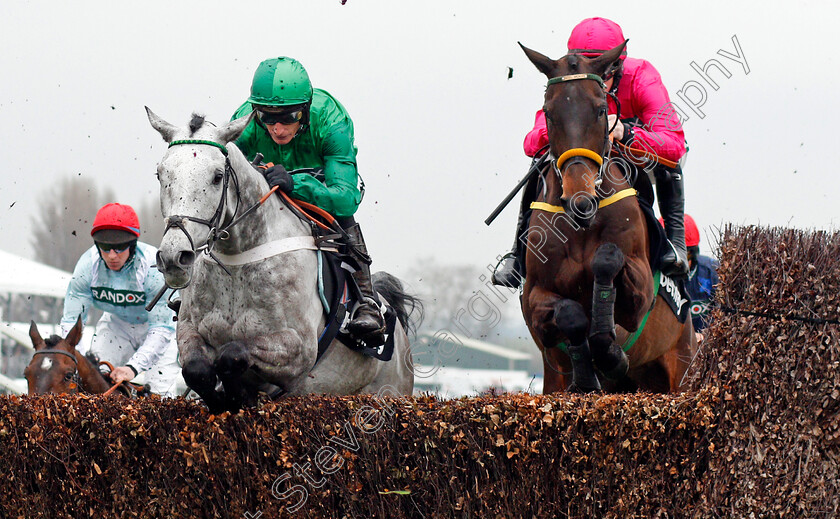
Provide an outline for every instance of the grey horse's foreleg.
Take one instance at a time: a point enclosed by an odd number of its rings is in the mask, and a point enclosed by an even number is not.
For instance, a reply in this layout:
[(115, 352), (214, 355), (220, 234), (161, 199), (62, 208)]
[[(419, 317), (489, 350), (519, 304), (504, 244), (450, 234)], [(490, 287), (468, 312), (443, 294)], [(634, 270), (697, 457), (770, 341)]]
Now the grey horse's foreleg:
[(198, 394), (208, 407), (211, 413), (216, 414), (223, 412), (225, 407), (222, 396), (216, 389), (218, 379), (216, 374), (214, 352), (205, 343), (188, 349), (186, 354), (182, 353), (182, 374), (187, 385)]
[(244, 373), (250, 368), (252, 363), (246, 347), (242, 342), (233, 341), (224, 345), (216, 363), (216, 372), (221, 380), (224, 388), (224, 399), (227, 410), (237, 413), (244, 403), (250, 403), (249, 393), (243, 380)]
[(605, 243), (598, 248), (592, 262), (594, 277), (592, 313), (589, 335), (589, 341), (594, 362), (597, 367), (606, 378), (613, 380), (621, 379), (627, 372), (629, 363), (626, 355), (619, 345), (615, 343), (615, 332), (614, 311), (616, 296), (614, 280), (625, 263), (624, 255), (617, 245), (610, 243)]

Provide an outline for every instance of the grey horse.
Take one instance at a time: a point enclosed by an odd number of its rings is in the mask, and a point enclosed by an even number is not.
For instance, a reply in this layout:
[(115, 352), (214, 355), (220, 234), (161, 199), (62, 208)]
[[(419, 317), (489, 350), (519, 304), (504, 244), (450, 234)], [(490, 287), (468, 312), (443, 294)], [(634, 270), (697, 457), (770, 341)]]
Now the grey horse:
[[(407, 329), (411, 326), (417, 299), (403, 292), (401, 282), (385, 272), (374, 275), (374, 285), (398, 314), (393, 358), (386, 362), (363, 355), (334, 340), (317, 363), (318, 339), (327, 322), (317, 288), (318, 256), (310, 228), (274, 194), (258, 205), (269, 189), (266, 181), (233, 143), (254, 115), (245, 116), (218, 127), (195, 114), (187, 127), (177, 127), (161, 119), (146, 107), (150, 123), (170, 146), (157, 167), (162, 212), (167, 224), (156, 262), (170, 287), (180, 289), (181, 303), (177, 325), (179, 357), (186, 383), (197, 392), (212, 411), (233, 410), (253, 403), (259, 391), (289, 395), (377, 393), (383, 390), (410, 396), (414, 384)], [(247, 207), (258, 206), (244, 216)]]

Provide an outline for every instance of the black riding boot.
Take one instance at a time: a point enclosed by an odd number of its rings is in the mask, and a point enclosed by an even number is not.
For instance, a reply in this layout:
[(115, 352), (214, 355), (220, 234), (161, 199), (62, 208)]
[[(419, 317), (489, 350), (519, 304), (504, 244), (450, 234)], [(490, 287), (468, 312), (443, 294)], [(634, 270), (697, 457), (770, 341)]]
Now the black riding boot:
[(372, 285), (369, 265), (371, 263), (359, 224), (355, 223), (344, 229), (353, 243), (347, 248), (360, 267), (353, 274), (353, 278), (360, 290), (362, 298), (352, 320), (348, 324), (347, 328), (353, 335), (364, 341), (368, 347), (375, 347), (385, 343), (385, 324), (374, 294)]
[(522, 284), (526, 275), (525, 264), (525, 257), (527, 242), (527, 233), (531, 212), (530, 205), (536, 198), (536, 193), (539, 175), (534, 173), (523, 191), (518, 218), (514, 245), (511, 252), (505, 254), (501, 261), (501, 266), (497, 267), (492, 276), (492, 281), (494, 285), (512, 288), (519, 288)]
[(495, 270), (492, 276), (492, 281), (494, 285), (512, 288), (519, 288), (524, 281), (525, 273), (525, 252), (526, 246), (524, 240), (520, 238), (527, 230), (529, 220), (531, 211), (527, 210), (519, 212), (516, 235), (516, 239), (512, 251), (508, 253), (503, 257), (501, 266)]
[(669, 244), (663, 258), (662, 272), (669, 276), (683, 277), (688, 274), (687, 252), (685, 242), (684, 208), (685, 202), (684, 198), (683, 181), (681, 170), (674, 172), (664, 171), (656, 177), (656, 194), (665, 229)]

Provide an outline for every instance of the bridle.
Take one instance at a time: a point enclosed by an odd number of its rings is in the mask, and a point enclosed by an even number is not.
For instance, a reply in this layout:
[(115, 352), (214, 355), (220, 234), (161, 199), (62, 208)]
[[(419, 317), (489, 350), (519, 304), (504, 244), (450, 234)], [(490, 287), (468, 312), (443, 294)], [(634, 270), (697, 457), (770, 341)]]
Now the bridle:
[[(254, 208), (249, 209), (238, 218), (236, 216), (239, 210), (240, 198), (239, 182), (235, 172), (231, 165), (227, 148), (223, 145), (214, 141), (189, 139), (187, 140), (175, 140), (169, 143), (170, 148), (177, 145), (198, 144), (213, 146), (219, 149), (225, 157), (225, 164), (221, 197), (214, 213), (209, 219), (205, 219), (189, 215), (171, 215), (166, 217), (164, 235), (172, 228), (176, 228), (182, 231), (188, 240), (194, 253), (203, 251), (212, 258), (229, 274), (231, 273), (212, 251), (216, 241), (229, 239), (229, 230)], [(207, 238), (203, 244), (198, 247), (184, 224), (186, 220), (207, 226), (209, 230)], [(223, 221), (224, 208), (231, 179), (235, 187), (236, 193), (236, 203), (231, 221), (225, 225)], [(189, 281), (186, 285), (172, 288), (178, 289), (187, 287)]]
[(64, 355), (71, 358), (74, 364), (74, 371), (70, 380), (75, 386), (70, 388), (78, 390), (81, 385), (81, 377), (78, 368), (78, 362), (74, 354), (58, 349), (50, 348), (46, 348), (34, 352), (33, 357), (38, 355), (47, 354), (57, 354)]
[[(74, 354), (58, 349), (50, 348), (35, 351), (33, 358), (37, 355), (42, 354), (58, 354), (68, 356), (73, 360), (74, 366), (74, 370), (70, 379), (67, 381), (71, 383), (70, 389), (76, 392), (82, 391), (82, 381), (78, 366), (78, 362)], [(124, 381), (123, 383), (114, 385), (102, 395), (106, 396), (110, 394), (116, 389), (119, 388), (127, 394), (125, 395), (132, 397), (137, 395), (136, 385)], [(109, 365), (112, 372), (114, 369), (114, 365), (104, 361), (99, 363)]]
[[(599, 168), (594, 183), (596, 187), (601, 186), (602, 180), (604, 159), (609, 155), (611, 147), (609, 136), (612, 131), (619, 122), (618, 116), (612, 127), (605, 125), (604, 145), (601, 153), (585, 148), (572, 148), (561, 154), (553, 163), (554, 170), (562, 182), (562, 176), (566, 167), (575, 163), (585, 163), (584, 159), (588, 159), (597, 163)], [(565, 83), (580, 80), (594, 80), (601, 86), (601, 91), (605, 91), (605, 83), (601, 76), (593, 73), (581, 73), (561, 76), (549, 79), (546, 88), (552, 85)], [(610, 91), (603, 94), (612, 97), (617, 107), (617, 114), (620, 114), (620, 103), (614, 92)]]

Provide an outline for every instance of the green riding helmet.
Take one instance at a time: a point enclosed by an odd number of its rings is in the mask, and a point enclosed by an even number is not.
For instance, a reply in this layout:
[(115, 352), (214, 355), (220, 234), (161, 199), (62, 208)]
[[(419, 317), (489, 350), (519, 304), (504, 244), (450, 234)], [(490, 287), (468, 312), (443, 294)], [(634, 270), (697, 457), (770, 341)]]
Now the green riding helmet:
[(313, 90), (308, 74), (302, 64), (293, 58), (285, 57), (280, 57), (265, 60), (261, 63), (255, 72), (251, 88), (251, 94), (248, 101), (255, 105), (274, 106), (284, 106), (305, 104), (311, 102)]

